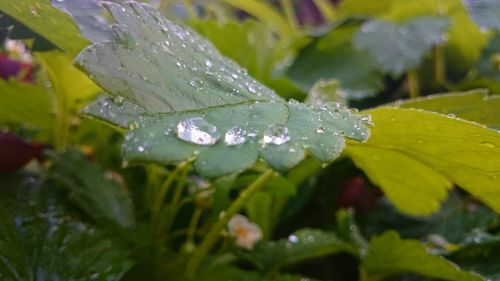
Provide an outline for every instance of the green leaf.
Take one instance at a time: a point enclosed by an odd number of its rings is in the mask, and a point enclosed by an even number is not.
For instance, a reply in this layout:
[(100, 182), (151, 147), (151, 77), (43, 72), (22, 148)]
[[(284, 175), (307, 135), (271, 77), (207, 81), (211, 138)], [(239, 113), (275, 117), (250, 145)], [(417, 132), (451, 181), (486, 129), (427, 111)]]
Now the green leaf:
[(497, 35), (491, 38), (487, 46), (483, 50), (479, 59), (477, 62), (476, 66), (479, 73), (481, 75), (492, 78), (497, 81), (500, 81), (500, 73), (499, 69), (500, 63), (500, 35)]
[(383, 88), (382, 75), (369, 55), (352, 47), (352, 38), (357, 29), (357, 26), (342, 26), (335, 29), (325, 36), (315, 41), (301, 51), (299, 55), (287, 72), (288, 77), (289, 77), (307, 92), (318, 80), (325, 79), (334, 79), (339, 81), (341, 88), (346, 94), (346, 98), (357, 99), (374, 95)]
[(1, 199), (2, 207), (0, 211), (0, 252), (2, 253), (0, 261), (0, 273), (4, 281), (58, 280), (118, 280), (131, 265), (126, 252), (113, 241), (104, 236), (100, 231), (82, 223), (69, 215), (62, 207), (50, 186), (40, 186), (40, 181), (31, 175), (24, 175), (27, 177), (18, 181), (26, 183), (9, 187), (3, 186)]
[(491, 280), (497, 280), (500, 276), (500, 257), (496, 254), (500, 249), (500, 236), (495, 236), (481, 231), (477, 231), (463, 241), (463, 243), (459, 249), (450, 253), (448, 257), (463, 268), (477, 272), (488, 278)]
[(72, 57), (76, 56), (88, 43), (85, 39), (81, 37), (79, 32), (72, 20), (70, 16), (54, 7), (50, 4), (49, 0), (21, 0), (17, 1), (4, 1), (0, 2), (0, 10), (23, 24), (55, 45), (68, 53)]
[(49, 131), (52, 126), (53, 121), (52, 112), (52, 96), (43, 85), (35, 85), (18, 82), (14, 80), (4, 81), (6, 80), (0, 80), (0, 106), (2, 109), (0, 112), (0, 125), (15, 124), (20, 124), (45, 132)]
[(467, 8), (469, 13), (472, 18), (481, 28), (485, 28), (500, 29), (500, 2), (493, 0), (465, 0), (464, 3)]
[(129, 124), (130, 129), (124, 142), (124, 158), (130, 161), (154, 161), (162, 163), (173, 163), (196, 158), (195, 165), (203, 176), (212, 177), (238, 172), (253, 166), (259, 157), (265, 160), (275, 169), (284, 170), (293, 166), (305, 157), (306, 150), (313, 156), (323, 162), (329, 162), (336, 158), (343, 149), (345, 136), (364, 141), (368, 136), (368, 131), (360, 117), (343, 108), (338, 108), (334, 112), (324, 108), (315, 108), (293, 101), (287, 103), (270, 90), (249, 76), (246, 71), (232, 61), (225, 58), (209, 43), (190, 30), (170, 22), (149, 6), (132, 2), (122, 5), (107, 2), (106, 6), (118, 24), (112, 26), (114, 33), (113, 41), (93, 44), (78, 56), (77, 61), (102, 87), (116, 97), (107, 103), (113, 108), (122, 108), (126, 100), (128, 104), (123, 117), (119, 111), (112, 117), (106, 107), (95, 104), (87, 109), (90, 114), (121, 126), (130, 119), (130, 105), (135, 104), (140, 108), (137, 119)]
[(390, 231), (372, 239), (370, 245), (368, 252), (362, 260), (361, 271), (361, 280), (365, 281), (372, 280), (381, 280), (398, 273), (410, 272), (445, 280), (465, 281), (486, 280), (476, 274), (461, 270), (458, 266), (443, 258), (432, 254), (417, 240), (401, 239), (395, 231)]
[(316, 106), (320, 106), (333, 104), (333, 107), (340, 104), (345, 106), (346, 102), (345, 97), (340, 89), (340, 85), (338, 81), (334, 80), (320, 80), (315, 83), (309, 92), (306, 99), (306, 103)]
[(107, 226), (111, 223), (121, 227), (130, 227), (134, 225), (134, 219), (133, 204), (130, 196), (124, 186), (120, 186), (116, 181), (112, 180), (111, 174), (104, 171), (99, 167), (91, 163), (79, 152), (75, 150), (67, 150), (61, 154), (50, 155), (54, 165), (51, 168), (51, 176), (62, 182), (64, 187), (68, 190), (70, 199), (92, 219), (103, 226)]
[(421, 17), (403, 23), (399, 25), (389, 22), (378, 20), (374, 20), (364, 23), (354, 38), (354, 43), (357, 48), (368, 51), (372, 57), (377, 63), (380, 69), (395, 75), (400, 75), (406, 71), (417, 68), (421, 63), (426, 53), (430, 51), (433, 46), (438, 44), (443, 41), (442, 37), (448, 26), (448, 21), (442, 18), (428, 17)]
[(301, 51), (298, 57), (290, 68), (288, 69), (287, 74), (295, 83), (307, 91), (319, 80), (324, 79), (334, 79), (339, 81), (342, 89), (348, 98), (356, 99), (375, 95), (377, 91), (381, 90), (383, 86), (382, 81), (382, 75), (378, 70), (374, 62), (368, 54), (355, 49), (352, 43), (352, 38), (357, 29), (357, 26), (342, 26), (335, 29), (325, 36), (315, 41)]
[(57, 47), (51, 43), (44, 38), (39, 35), (35, 33), (24, 25), (19, 22), (11, 17), (1, 12), (0, 13), (0, 29), (7, 29), (9, 34), (6, 34), (6, 37), (13, 40), (20, 40), (33, 39), (33, 43), (30, 49), (32, 51), (37, 51), (41, 52), (51, 50)]
[(299, 48), (308, 42), (308, 38), (300, 37), (293, 39), (278, 37), (269, 26), (263, 23), (252, 20), (247, 20), (243, 22), (230, 21), (222, 23), (214, 21), (205, 20), (203, 21), (191, 21), (190, 25), (203, 36), (213, 43), (218, 50), (224, 55), (234, 60), (241, 66), (247, 69), (249, 74), (257, 80), (277, 91), (282, 96), (300, 99), (305, 94), (282, 74), (283, 70), (279, 65), (295, 56)]
[(257, 18), (261, 21), (272, 27), (277, 29), (281, 36), (292, 36), (294, 32), (293, 28), (289, 25), (284, 17), (272, 6), (267, 3), (259, 1), (253, 0), (223, 0), (224, 2), (248, 13)]
[(56, 0), (52, 1), (52, 5), (64, 11), (72, 16), (81, 31), (82, 35), (93, 42), (100, 42), (108, 40), (111, 34), (111, 31), (107, 23), (104, 18), (99, 15), (103, 12), (99, 1), (95, 0), (79, 0), (63, 1)]
[(375, 126), (369, 141), (364, 144), (353, 143), (347, 147), (346, 152), (354, 161), (356, 165), (364, 171), (373, 183), (378, 184), (399, 210), (416, 215), (426, 215), (438, 210), (440, 203), (445, 199), (452, 182), (466, 190), (496, 211), (500, 213), (500, 169), (500, 136), (499, 132), (471, 122), (427, 111), (386, 107), (381, 107), (365, 112), (372, 115)]
[(343, 241), (336, 237), (334, 233), (311, 229), (302, 229), (289, 236), (288, 239), (284, 239), (257, 244), (254, 250), (245, 254), (245, 257), (252, 262), (260, 269), (265, 272), (270, 272), (278, 270), (281, 266), (286, 266), (307, 260), (317, 258), (342, 252), (347, 252), (356, 255), (357, 251), (356, 246)]
[(53, 90), (58, 98), (59, 106), (64, 106), (71, 110), (79, 107), (82, 103), (94, 97), (100, 90), (83, 72), (73, 66), (73, 60), (59, 51), (49, 52), (36, 54), (48, 74)]
[(439, 94), (420, 98), (401, 101), (396, 103), (396, 105), (402, 108), (411, 108), (427, 110), (458, 117), (483, 124), (491, 128), (500, 129), (500, 96), (494, 95), (489, 95), (487, 90), (478, 89), (465, 92)]
[(342, 17), (365, 16), (374, 16), (385, 13), (394, 1), (395, 0), (381, 0), (377, 1), (355, 0), (343, 0), (339, 5), (337, 17)]

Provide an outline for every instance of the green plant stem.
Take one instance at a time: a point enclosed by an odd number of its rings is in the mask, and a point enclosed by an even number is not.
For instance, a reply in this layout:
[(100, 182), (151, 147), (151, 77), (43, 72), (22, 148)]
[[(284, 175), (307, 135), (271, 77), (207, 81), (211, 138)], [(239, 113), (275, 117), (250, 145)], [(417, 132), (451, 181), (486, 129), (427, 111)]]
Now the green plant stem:
[(415, 98), (420, 96), (419, 84), (419, 80), (418, 75), (416, 72), (417, 71), (409, 71), (407, 74), (407, 79), (409, 91), (409, 94), (410, 98)]
[(294, 33), (298, 30), (298, 26), (295, 13), (295, 8), (294, 10), (293, 4), (291, 0), (280, 0), (280, 4), (284, 11), (288, 22)]
[(334, 5), (330, 2), (326, 0), (313, 0), (313, 1), (315, 5), (318, 9), (325, 20), (330, 21), (334, 20), (335, 16), (335, 14)]
[(437, 46), (435, 49), (435, 78), (439, 85), (445, 85), (446, 81), (446, 68), (445, 59), (443, 54), (443, 50), (442, 46)]
[(202, 208), (197, 207), (194, 211), (189, 225), (188, 228), (186, 236), (187, 236), (186, 239), (188, 242), (194, 242), (195, 239), (196, 229), (197, 226), (203, 210), (202, 209)]
[(201, 263), (210, 249), (217, 241), (221, 232), (227, 224), (231, 217), (233, 217), (237, 212), (241, 210), (251, 197), (258, 191), (262, 189), (267, 181), (273, 174), (273, 170), (268, 170), (262, 174), (246, 189), (238, 197), (229, 207), (226, 211), (211, 228), (199, 246), (194, 253), (187, 267), (187, 275), (192, 279), (195, 275)]

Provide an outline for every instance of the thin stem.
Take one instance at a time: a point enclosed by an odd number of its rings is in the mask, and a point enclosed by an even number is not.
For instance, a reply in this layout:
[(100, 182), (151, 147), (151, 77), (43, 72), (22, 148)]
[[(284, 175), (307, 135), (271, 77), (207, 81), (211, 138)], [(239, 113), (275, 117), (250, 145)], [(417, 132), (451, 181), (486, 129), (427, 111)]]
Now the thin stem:
[(238, 197), (229, 207), (226, 211), (211, 228), (194, 254), (187, 267), (187, 275), (193, 278), (201, 263), (210, 249), (217, 241), (221, 232), (227, 224), (231, 217), (241, 210), (251, 197), (258, 191), (262, 189), (267, 181), (273, 174), (273, 170), (268, 170), (262, 174), (246, 189)]
[(435, 51), (435, 75), (436, 80), (440, 85), (444, 85), (446, 82), (446, 67), (444, 55), (442, 46), (436, 46)]
[(413, 69), (413, 71), (409, 71), (407, 74), (407, 79), (409, 91), (410, 98), (415, 98), (420, 96), (419, 84), (419, 80), (418, 75)]
[(293, 6), (293, 4), (291, 0), (280, 0), (280, 4), (282, 8), (283, 8), (288, 22), (294, 33), (295, 32), (296, 32), (298, 28), (297, 20), (296, 19), (295, 10)]
[(330, 2), (326, 0), (313, 0), (314, 3), (320, 12), (323, 17), (326, 21), (330, 21), (334, 20), (335, 16), (335, 14), (334, 5)]
[(194, 242), (195, 239), (196, 229), (197, 226), (202, 213), (202, 208), (197, 207), (194, 211), (188, 228), (186, 237), (187, 236), (186, 240), (189, 242)]

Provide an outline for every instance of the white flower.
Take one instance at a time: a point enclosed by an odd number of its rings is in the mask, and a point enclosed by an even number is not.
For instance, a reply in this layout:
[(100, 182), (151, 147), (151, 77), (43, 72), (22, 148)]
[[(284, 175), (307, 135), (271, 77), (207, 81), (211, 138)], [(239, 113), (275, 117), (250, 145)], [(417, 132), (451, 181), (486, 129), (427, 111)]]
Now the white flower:
[(257, 224), (250, 222), (247, 217), (237, 214), (232, 217), (228, 223), (228, 230), (230, 235), (236, 237), (236, 245), (243, 248), (251, 250), (256, 242), (262, 239), (262, 232), (260, 228)]

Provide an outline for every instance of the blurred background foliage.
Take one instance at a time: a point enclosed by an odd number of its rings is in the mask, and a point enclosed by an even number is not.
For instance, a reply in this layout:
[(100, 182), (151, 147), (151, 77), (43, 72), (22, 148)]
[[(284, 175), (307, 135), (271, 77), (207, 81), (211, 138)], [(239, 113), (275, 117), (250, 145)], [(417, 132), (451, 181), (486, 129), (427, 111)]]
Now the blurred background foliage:
[[(72, 64), (75, 57), (87, 44), (111, 37), (110, 18), (98, 1), (21, 0), (0, 2), (0, 172), (0, 220), (0, 280), (185, 280), (185, 265), (204, 236), (226, 208), (266, 169), (262, 163), (240, 174), (209, 181), (198, 176), (189, 164), (176, 166), (151, 164), (129, 165), (121, 159), (122, 130), (81, 115), (80, 110), (104, 92)], [(444, 138), (431, 138), (420, 144), (417, 139), (427, 137), (427, 128), (417, 126), (424, 122), (448, 127), (450, 132), (463, 132), (462, 138), (485, 133), (490, 139), (480, 141), (493, 157), (499, 153), (495, 136), (500, 125), (500, 3), (495, 0), (275, 0), (146, 0), (170, 19), (190, 27), (211, 41), (220, 52), (248, 70), (249, 74), (287, 99), (306, 100), (321, 80), (332, 84), (334, 98), (361, 110), (387, 104), (442, 113), (415, 113), (399, 123), (411, 129), (399, 138), (413, 140), (408, 155), (423, 155), (434, 149), (451, 154), (468, 150)], [(495, 280), (500, 279), (498, 194), (480, 188), (500, 183), (493, 172), (488, 183), (475, 174), (464, 180), (455, 175), (467, 173), (462, 166), (447, 166), (432, 159), (400, 158), (401, 146), (394, 151), (376, 142), (380, 135), (404, 131), (388, 121), (393, 116), (374, 108), (373, 145), (386, 150), (380, 153), (349, 143), (345, 154), (327, 168), (310, 158), (282, 174), (273, 174), (262, 189), (245, 205), (243, 213), (262, 230), (262, 238), (251, 251), (235, 245), (234, 240), (226, 231), (197, 274), (199, 280)], [(460, 155), (476, 170), (486, 163), (496, 163), (475, 152)], [(483, 124), (487, 134), (461, 119), (452, 123), (447, 115)]]

